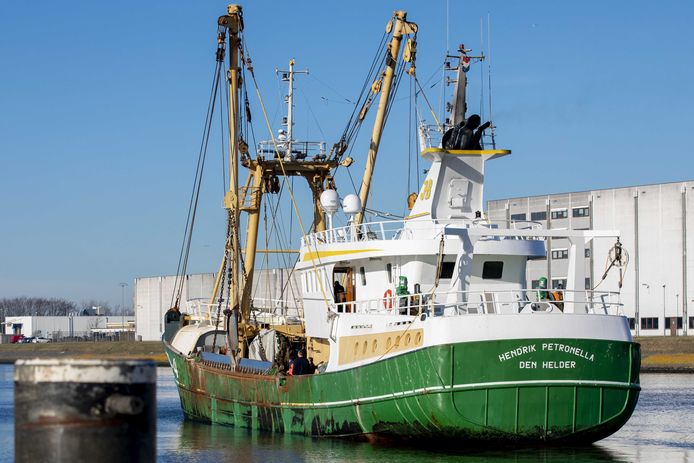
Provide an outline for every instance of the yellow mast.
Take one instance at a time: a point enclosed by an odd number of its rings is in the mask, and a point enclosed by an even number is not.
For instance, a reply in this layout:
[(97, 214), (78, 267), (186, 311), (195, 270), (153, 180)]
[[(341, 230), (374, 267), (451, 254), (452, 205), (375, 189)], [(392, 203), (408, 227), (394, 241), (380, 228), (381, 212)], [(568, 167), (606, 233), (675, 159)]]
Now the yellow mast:
[[(235, 307), (238, 303), (239, 295), (239, 284), (238, 251), (240, 247), (237, 229), (239, 221), (240, 209), (238, 194), (238, 158), (239, 142), (238, 135), (239, 117), (238, 113), (239, 71), (239, 32), (243, 30), (242, 7), (232, 4), (228, 6), (227, 15), (219, 17), (218, 24), (228, 30), (229, 62), (228, 80), (229, 92), (229, 189), (225, 195), (224, 203), (229, 212), (232, 227), (231, 234), (227, 239), (225, 251), (226, 257), (231, 259), (231, 288), (230, 301)], [(226, 265), (224, 258), (216, 277), (209, 304), (214, 304)], [(223, 41), (224, 37), (220, 34), (219, 40)]]
[(406, 21), (407, 13), (403, 11), (396, 11), (393, 18), (387, 27), (387, 32), (395, 21), (392, 40), (388, 46), (388, 57), (385, 71), (382, 78), (382, 85), (379, 81), (374, 84), (374, 94), (380, 85), (381, 95), (379, 100), (378, 109), (374, 123), (366, 165), (359, 193), (362, 209), (355, 217), (355, 224), (362, 224), (365, 209), (367, 204), (374, 167), (384, 125), (388, 102), (390, 95), (394, 75), (403, 35), (416, 32), (417, 25)]

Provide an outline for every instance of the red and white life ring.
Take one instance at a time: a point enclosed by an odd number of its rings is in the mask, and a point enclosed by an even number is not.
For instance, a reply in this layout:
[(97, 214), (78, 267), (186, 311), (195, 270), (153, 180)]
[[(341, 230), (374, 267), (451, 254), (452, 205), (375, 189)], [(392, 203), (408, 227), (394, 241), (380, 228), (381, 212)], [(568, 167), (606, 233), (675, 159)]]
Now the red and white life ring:
[(385, 309), (391, 310), (393, 306), (393, 294), (391, 289), (387, 289), (384, 293), (383, 298), (383, 305)]

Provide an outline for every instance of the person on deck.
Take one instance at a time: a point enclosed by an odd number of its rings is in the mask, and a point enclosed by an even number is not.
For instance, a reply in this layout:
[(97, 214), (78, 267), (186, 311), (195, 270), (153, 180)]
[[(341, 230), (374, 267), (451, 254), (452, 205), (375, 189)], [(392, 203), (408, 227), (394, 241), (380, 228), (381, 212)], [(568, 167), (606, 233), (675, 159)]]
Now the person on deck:
[(334, 299), (336, 303), (341, 303), (345, 302), (345, 290), (344, 288), (340, 283), (338, 280), (334, 281)]
[(294, 362), (292, 372), (293, 376), (312, 374), (312, 370), (311, 366), (305, 355), (305, 353), (303, 350), (299, 350), (297, 354), (297, 358)]

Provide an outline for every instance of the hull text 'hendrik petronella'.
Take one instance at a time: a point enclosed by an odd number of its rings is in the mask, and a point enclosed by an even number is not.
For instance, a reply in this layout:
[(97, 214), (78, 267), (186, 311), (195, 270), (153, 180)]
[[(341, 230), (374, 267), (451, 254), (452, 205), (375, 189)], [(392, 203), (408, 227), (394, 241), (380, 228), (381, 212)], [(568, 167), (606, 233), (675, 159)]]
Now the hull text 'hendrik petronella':
[[(218, 22), (217, 71), (213, 88), (216, 104), (228, 104), (229, 178), (224, 202), (228, 221), (224, 254), (210, 300), (184, 300), (185, 275), (197, 197), (192, 201), (171, 308), (166, 314), (164, 342), (186, 417), (215, 423), (312, 436), (351, 436), (453, 440), (459, 444), (481, 442), (592, 442), (612, 434), (629, 419), (639, 396), (640, 345), (634, 343), (617, 293), (585, 289), (584, 253), (594, 239), (617, 239), (609, 255), (613, 269), (627, 262), (616, 231), (551, 230), (531, 221), (489, 221), (483, 214), (484, 163), (511, 154), (495, 148), (495, 126), (466, 113), (467, 69), (485, 56), (471, 56), (462, 44), (457, 55), (448, 57), (448, 71), (457, 73), (450, 117), (430, 127), (420, 120), (419, 135), (423, 159), (431, 163), (419, 192), (408, 196), (408, 217), (372, 223), (364, 220), (382, 131), (400, 79), (411, 79), (421, 90), (415, 69), (417, 25), (399, 10), (387, 24), (388, 49), (379, 53), (345, 132), (328, 153), (324, 142), (298, 141), (293, 132), (293, 91), (298, 71), (291, 60), (287, 71), (277, 71), (288, 84), (286, 128), (270, 138), (249, 149), (251, 108), (248, 95), (258, 95), (257, 106), (265, 113), (258, 89), (246, 92), (244, 86), (256, 83), (243, 35), (242, 9), (233, 4)], [(258, 250), (258, 230), (275, 228), (260, 221), (269, 214), (260, 204), (287, 193), (302, 234), (298, 250)], [(570, 264), (565, 287), (526, 289), (526, 262), (546, 257), (548, 239), (565, 240)], [(360, 192), (339, 197), (334, 176), (338, 167), (347, 168), (354, 162), (347, 154), (371, 106), (378, 101)], [(256, 255), (266, 262), (271, 252), (297, 254), (290, 282), (283, 285), (280, 299), (260, 299), (254, 291)], [(289, 178), (305, 177), (311, 192), (312, 224), (305, 230)], [(241, 167), (249, 172), (245, 186), (238, 184)], [(202, 177), (202, 161), (196, 175), (195, 192)], [(342, 217), (347, 223), (341, 227), (333, 223)]]

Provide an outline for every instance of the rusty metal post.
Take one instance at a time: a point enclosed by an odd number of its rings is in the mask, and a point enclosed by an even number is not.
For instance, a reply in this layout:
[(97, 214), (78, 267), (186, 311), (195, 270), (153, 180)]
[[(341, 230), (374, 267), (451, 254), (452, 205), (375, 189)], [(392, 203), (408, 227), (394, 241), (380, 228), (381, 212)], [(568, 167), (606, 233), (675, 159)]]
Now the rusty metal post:
[(156, 368), (152, 361), (85, 360), (67, 359), (18, 360), (15, 365), (15, 461), (19, 463), (44, 461), (61, 462), (150, 462), (156, 460)]

